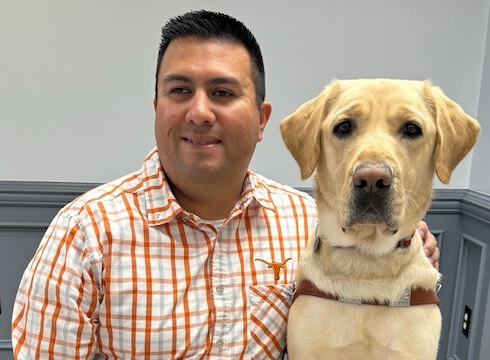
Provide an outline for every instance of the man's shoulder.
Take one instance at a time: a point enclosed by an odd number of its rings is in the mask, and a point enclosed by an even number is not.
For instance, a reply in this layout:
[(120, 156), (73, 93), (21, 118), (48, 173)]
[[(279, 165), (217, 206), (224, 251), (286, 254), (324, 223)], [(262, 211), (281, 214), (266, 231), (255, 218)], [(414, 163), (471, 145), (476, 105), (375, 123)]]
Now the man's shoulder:
[(113, 200), (126, 193), (135, 193), (142, 187), (141, 176), (141, 171), (136, 171), (109, 182), (98, 185), (82, 194), (77, 197), (63, 208), (62, 211), (74, 214), (78, 213), (89, 206), (102, 203)]
[[(96, 205), (97, 206), (120, 199), (123, 194), (137, 194), (145, 191), (145, 187), (148, 187), (150, 182), (155, 181), (161, 184), (158, 153), (155, 146), (144, 160), (142, 168), (126, 175), (111, 181), (98, 185), (77, 197), (63, 208), (62, 211), (67, 212), (73, 215), (78, 213), (89, 207)], [(155, 185), (153, 183), (149, 185)]]

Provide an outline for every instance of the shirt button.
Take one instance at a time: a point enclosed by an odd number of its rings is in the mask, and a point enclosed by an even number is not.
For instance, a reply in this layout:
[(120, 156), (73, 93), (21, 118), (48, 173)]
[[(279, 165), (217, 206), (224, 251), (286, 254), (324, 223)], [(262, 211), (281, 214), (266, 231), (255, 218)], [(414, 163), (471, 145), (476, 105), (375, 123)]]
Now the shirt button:
[(219, 285), (218, 287), (217, 285), (216, 291), (218, 295), (222, 295), (224, 291), (224, 290), (223, 286)]
[(217, 339), (216, 345), (220, 348), (222, 348), (224, 345), (224, 341), (223, 339), (219, 339), (218, 341)]

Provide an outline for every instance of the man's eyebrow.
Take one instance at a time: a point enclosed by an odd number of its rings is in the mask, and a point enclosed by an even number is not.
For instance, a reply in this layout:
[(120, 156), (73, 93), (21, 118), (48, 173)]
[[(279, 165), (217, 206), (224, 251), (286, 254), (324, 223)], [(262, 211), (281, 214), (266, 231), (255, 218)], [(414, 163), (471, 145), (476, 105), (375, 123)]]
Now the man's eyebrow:
[[(241, 86), (241, 83), (237, 78), (233, 77), (217, 77), (209, 80), (207, 82), (214, 85), (230, 84), (231, 85)], [(192, 81), (190, 77), (180, 74), (169, 74), (164, 77), (162, 81), (163, 83), (178, 82), (191, 83)]]
[(169, 74), (163, 78), (163, 83), (177, 82), (181, 82), (190, 83), (191, 81), (192, 80), (188, 77), (180, 74)]
[(216, 85), (227, 84), (239, 86), (241, 86), (241, 82), (237, 79), (233, 77), (219, 77), (217, 78), (211, 79), (209, 82), (212, 84)]

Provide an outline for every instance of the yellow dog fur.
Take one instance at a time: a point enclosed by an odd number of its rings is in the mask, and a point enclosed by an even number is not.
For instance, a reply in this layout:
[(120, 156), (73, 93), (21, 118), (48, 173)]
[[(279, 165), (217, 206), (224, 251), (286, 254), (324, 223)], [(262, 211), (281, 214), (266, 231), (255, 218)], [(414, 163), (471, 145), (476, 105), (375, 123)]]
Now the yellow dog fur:
[[(320, 247), (314, 252), (315, 237), (311, 239), (299, 265), (297, 280), (309, 279), (321, 290), (335, 295), (358, 299), (376, 299), (380, 301), (397, 301), (407, 288), (435, 289), (440, 276), (423, 253), (422, 241), (415, 227), (425, 214), (431, 201), (434, 173), (445, 183), (449, 182), (452, 171), (474, 145), (480, 129), (479, 125), (439, 89), (427, 81), (379, 79), (335, 80), (315, 98), (306, 103), (281, 122), (281, 131), (284, 141), (299, 165), (302, 179), (310, 177), (316, 168), (315, 189), (319, 224), (316, 235), (321, 239)], [(289, 316), (287, 346), (290, 360), (315, 359), (359, 359), (420, 360), (436, 358), (441, 326), (441, 314), (437, 305), (423, 305), (400, 308), (396, 307), (350, 304), (301, 294), (292, 305)], [(353, 175), (362, 164), (380, 164), (391, 176), (384, 212), (389, 221), (372, 221), (360, 213), (358, 222), (354, 216), (355, 210)], [(407, 249), (396, 249), (397, 242), (414, 233), (411, 244)]]

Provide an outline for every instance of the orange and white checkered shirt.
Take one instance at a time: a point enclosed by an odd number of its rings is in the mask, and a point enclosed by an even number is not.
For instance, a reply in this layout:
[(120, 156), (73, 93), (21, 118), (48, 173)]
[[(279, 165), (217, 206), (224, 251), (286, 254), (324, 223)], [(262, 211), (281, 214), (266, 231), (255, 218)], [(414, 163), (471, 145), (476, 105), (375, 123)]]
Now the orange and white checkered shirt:
[(242, 196), (223, 224), (217, 227), (180, 207), (166, 182), (157, 152), (154, 148), (145, 161), (141, 170), (87, 192), (63, 208), (53, 220), (23, 276), (14, 306), (12, 330), (14, 353), (18, 359), (279, 359), (285, 347), (286, 320), (292, 297), (295, 271), (300, 253), (304, 249), (315, 220), (315, 204), (310, 196), (248, 171)]

